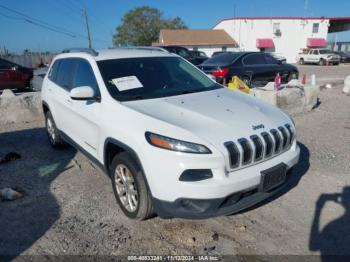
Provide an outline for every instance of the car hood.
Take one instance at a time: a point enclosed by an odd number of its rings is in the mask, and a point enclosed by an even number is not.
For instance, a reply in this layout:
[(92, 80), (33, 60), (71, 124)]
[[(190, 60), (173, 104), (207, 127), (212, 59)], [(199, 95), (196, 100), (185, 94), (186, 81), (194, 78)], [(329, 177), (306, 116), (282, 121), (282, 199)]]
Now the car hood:
[[(123, 104), (130, 108), (147, 115), (191, 132), (202, 139), (214, 144), (218, 143), (221, 145), (226, 141), (249, 136), (290, 122), (287, 116), (277, 108), (264, 103), (256, 98), (243, 93), (225, 88), (221, 88), (216, 90), (170, 97), (153, 99), (123, 102)], [(172, 134), (161, 134), (170, 136)], [(258, 130), (255, 126), (259, 126)]]

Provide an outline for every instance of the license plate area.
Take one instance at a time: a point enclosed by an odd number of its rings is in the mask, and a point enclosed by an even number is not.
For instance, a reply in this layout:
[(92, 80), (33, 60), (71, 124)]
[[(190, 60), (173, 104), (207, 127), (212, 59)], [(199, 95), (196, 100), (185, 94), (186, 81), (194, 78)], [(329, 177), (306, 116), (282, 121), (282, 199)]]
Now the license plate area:
[(284, 163), (282, 163), (278, 165), (263, 171), (261, 171), (260, 191), (267, 192), (275, 188), (284, 183), (286, 179), (287, 167)]

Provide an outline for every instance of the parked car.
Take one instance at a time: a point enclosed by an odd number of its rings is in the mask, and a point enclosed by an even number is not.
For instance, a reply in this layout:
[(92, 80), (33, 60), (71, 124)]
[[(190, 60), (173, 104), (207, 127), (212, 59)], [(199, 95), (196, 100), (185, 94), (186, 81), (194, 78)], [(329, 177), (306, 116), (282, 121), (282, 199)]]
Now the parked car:
[(89, 49), (57, 55), (44, 79), (42, 90), (42, 102), (49, 141), (53, 147), (62, 147), (65, 141), (77, 147), (110, 177), (116, 200), (125, 215), (134, 219), (146, 219), (154, 212), (161, 217), (205, 218), (234, 213), (251, 206), (279, 192), (293, 175), (291, 171), (298, 161), (300, 150), (296, 140), (296, 131), (292, 119), (279, 109), (243, 93), (230, 90), (210, 79), (203, 72), (180, 57), (167, 52), (121, 48), (110, 50), (94, 51)]
[(196, 50), (192, 50), (194, 51), (191, 51), (192, 55), (194, 58), (195, 59), (196, 59), (199, 64), (203, 63), (205, 61), (209, 58), (206, 54), (205, 52)]
[(45, 66), (34, 70), (33, 75), (33, 77), (30, 82), (30, 86), (32, 90), (36, 91), (40, 91), (42, 87), (43, 80), (48, 71), (49, 66)]
[(304, 52), (297, 55), (297, 59), (296, 59), (301, 65), (306, 64), (315, 64), (324, 65), (329, 64), (338, 65), (340, 62), (340, 56), (336, 54), (332, 51), (328, 49), (309, 49)]
[(292, 65), (283, 63), (277, 60), (269, 54), (261, 52), (229, 52), (217, 55), (207, 60), (198, 67), (206, 73), (215, 76), (217, 81), (220, 83), (227, 83), (231, 80), (233, 76), (237, 76), (246, 83), (246, 84), (251, 87), (263, 86), (274, 80), (278, 72), (281, 77), (282, 83), (286, 83), (292, 79), (298, 78), (298, 69)]
[(195, 65), (202, 63), (202, 59), (199, 59), (195, 57), (191, 51), (184, 47), (178, 46), (158, 46), (160, 47), (168, 51), (168, 52), (176, 54), (184, 58), (190, 62)]
[(340, 56), (340, 62), (345, 63), (349, 63), (350, 61), (350, 53), (348, 52), (339, 51), (337, 52), (333, 52), (336, 54)]
[(0, 90), (5, 89), (13, 89), (24, 90), (29, 88), (30, 86), (30, 81), (33, 75), (33, 69), (24, 67), (9, 61), (2, 58), (0, 58)]

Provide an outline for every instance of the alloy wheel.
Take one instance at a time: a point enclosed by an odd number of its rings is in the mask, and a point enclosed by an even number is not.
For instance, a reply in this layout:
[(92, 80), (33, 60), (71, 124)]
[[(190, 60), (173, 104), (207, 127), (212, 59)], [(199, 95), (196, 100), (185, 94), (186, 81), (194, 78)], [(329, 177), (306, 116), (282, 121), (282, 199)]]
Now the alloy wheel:
[(123, 164), (119, 164), (116, 168), (115, 173), (115, 182), (117, 193), (121, 203), (127, 211), (132, 212), (136, 211), (136, 210), (138, 206), (138, 193), (135, 181), (133, 176), (131, 172), (127, 166)]

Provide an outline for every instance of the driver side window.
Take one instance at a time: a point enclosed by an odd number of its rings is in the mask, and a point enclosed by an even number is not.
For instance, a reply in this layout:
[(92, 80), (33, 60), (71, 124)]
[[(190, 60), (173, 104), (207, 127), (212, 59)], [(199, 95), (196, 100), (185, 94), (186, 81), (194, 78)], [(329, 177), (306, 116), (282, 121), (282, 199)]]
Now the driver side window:
[(92, 69), (90, 65), (86, 60), (80, 59), (79, 59), (76, 70), (74, 81), (74, 87), (87, 86), (94, 88), (95, 94), (99, 94), (99, 90), (97, 82)]

